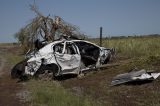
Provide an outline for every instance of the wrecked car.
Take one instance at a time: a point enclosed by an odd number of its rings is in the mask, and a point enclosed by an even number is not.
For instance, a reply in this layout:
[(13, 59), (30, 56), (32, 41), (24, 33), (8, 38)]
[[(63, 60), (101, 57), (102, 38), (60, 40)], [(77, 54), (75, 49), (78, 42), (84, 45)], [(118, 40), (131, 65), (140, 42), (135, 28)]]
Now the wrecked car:
[(19, 77), (19, 78), (26, 75), (34, 76), (38, 76), (45, 73), (49, 74), (52, 76), (58, 76), (66, 74), (74, 74), (78, 75), (84, 71), (97, 68), (104, 64), (105, 64), (109, 61), (111, 57), (111, 53), (113, 50), (114, 49), (104, 48), (106, 47), (101, 47), (95, 44), (88, 41), (82, 40), (58, 40), (60, 41), (55, 41), (51, 43), (50, 43), (38, 50), (33, 52), (28, 53), (26, 57), (28, 57), (22, 62), (21, 62), (14, 67), (11, 73), (11, 76), (14, 77)]

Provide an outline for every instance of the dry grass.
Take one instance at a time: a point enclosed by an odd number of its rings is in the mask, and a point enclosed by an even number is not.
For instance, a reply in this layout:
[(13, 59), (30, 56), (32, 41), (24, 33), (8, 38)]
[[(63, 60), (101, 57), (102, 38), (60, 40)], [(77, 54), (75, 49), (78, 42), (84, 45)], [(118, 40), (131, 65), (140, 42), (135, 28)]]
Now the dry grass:
[(91, 100), (86, 97), (84, 97), (73, 94), (62, 87), (59, 82), (53, 81), (44, 81), (40, 80), (36, 81), (37, 80), (31, 80), (30, 82), (29, 80), (28, 87), (30, 92), (31, 90), (31, 95), (32, 97), (31, 102), (33, 106), (95, 106), (93, 105), (97, 106), (92, 102), (91, 101)]
[(123, 56), (126, 56), (130, 58), (140, 56), (140, 57), (143, 56), (152, 56), (150, 55), (155, 56), (160, 55), (160, 37), (136, 37), (132, 38), (127, 38), (107, 39), (103, 41), (103, 46), (109, 47), (113, 47), (115, 48), (117, 53)]
[[(85, 77), (80, 79), (74, 78), (59, 82), (52, 82), (40, 81), (32, 80), (27, 83), (29, 89), (32, 93), (32, 105), (39, 106), (45, 105), (50, 106), (91, 106), (95, 105), (100, 106), (98, 105), (109, 106), (160, 106), (160, 92), (159, 94), (160, 88), (160, 78), (150, 83), (138, 84), (128, 84), (117, 86), (111, 87), (110, 85), (112, 78), (118, 74), (124, 73), (135, 67), (147, 69), (154, 69), (159, 71), (160, 65), (160, 37), (143, 37), (139, 38), (135, 37), (136, 38), (125, 38), (111, 39), (107, 39), (103, 40), (103, 46), (108, 47), (112, 47), (116, 48), (116, 55), (117, 59), (112, 61), (113, 64), (115, 62), (126, 61), (118, 66), (108, 67), (106, 69), (93, 72), (89, 72)], [(72, 88), (81, 88), (82, 91), (80, 92), (74, 89)], [(97, 40), (93, 41), (97, 43)], [(79, 94), (77, 95), (74, 94)]]

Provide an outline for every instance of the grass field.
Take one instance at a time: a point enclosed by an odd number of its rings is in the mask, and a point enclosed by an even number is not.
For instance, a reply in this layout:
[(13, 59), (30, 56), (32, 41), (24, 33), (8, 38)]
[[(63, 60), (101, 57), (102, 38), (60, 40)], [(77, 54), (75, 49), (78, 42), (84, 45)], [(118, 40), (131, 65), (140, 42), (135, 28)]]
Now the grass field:
[[(153, 82), (140, 85), (135, 84), (110, 87), (110, 83), (113, 77), (118, 74), (126, 72), (135, 67), (142, 69), (153, 69), (160, 72), (160, 37), (155, 37), (149, 36), (151, 37), (139, 37), (119, 38), (103, 39), (103, 46), (108, 48), (114, 47), (116, 50), (116, 57), (112, 60), (110, 64), (115, 63), (120, 63), (120, 65), (106, 68), (102, 70), (87, 73), (85, 77), (80, 79), (76, 78), (67, 79), (63, 81), (51, 81), (31, 80), (27, 82), (27, 88), (31, 93), (31, 104), (34, 106), (44, 106), (42, 105), (51, 106), (102, 106), (156, 106), (160, 106), (160, 94), (159, 92), (160, 88), (159, 79)], [(13, 62), (10, 63), (15, 63), (21, 59), (21, 56), (17, 55), (9, 55), (9, 59)], [(98, 44), (98, 39), (91, 41)]]
[(160, 55), (160, 37), (134, 37), (130, 38), (126, 38), (120, 39), (122, 38), (116, 39), (107, 39), (103, 41), (104, 46), (109, 47), (114, 47), (116, 50), (118, 54), (129, 57), (130, 58), (140, 56), (140, 57), (145, 56), (155, 56)]
[[(122, 37), (103, 39), (102, 44), (105, 47), (112, 48), (112, 47), (116, 49), (116, 52), (118, 55), (127, 57), (132, 58), (139, 56), (141, 57), (142, 56), (160, 55), (160, 36), (143, 36), (139, 37), (126, 37), (120, 38)], [(96, 43), (97, 44), (99, 44), (99, 40), (97, 39), (93, 39), (95, 40), (90, 40)]]
[(69, 91), (68, 91), (59, 84), (59, 82), (54, 81), (50, 81), (32, 80), (28, 82), (28, 88), (31, 93), (32, 97), (31, 102), (32, 106), (96, 106), (96, 104), (93, 104), (95, 103), (90, 101), (92, 100), (86, 97), (82, 97), (81, 95), (76, 95), (72, 93)]
[[(116, 51), (116, 55), (117, 59), (122, 58), (130, 59), (133, 63), (139, 63), (134, 65), (138, 65), (138, 64), (146, 66), (149, 65), (150, 68), (150, 65), (155, 64), (160, 62), (160, 36), (142, 36), (140, 37), (124, 37), (122, 38), (120, 37), (108, 39), (103, 39), (103, 46), (109, 48), (115, 48)], [(98, 44), (98, 39), (95, 39), (92, 41)]]
[[(92, 102), (92, 99), (91, 99), (87, 97), (81, 96), (83, 95), (78, 95), (74, 94), (63, 87), (59, 82), (53, 81), (47, 81), (39, 80), (32, 78), (30, 78), (30, 80), (25, 82), (27, 85), (25, 89), (27, 89), (30, 93), (30, 105), (35, 106), (96, 106), (95, 102)], [(18, 47), (9, 47), (13, 45), (11, 44), (1, 44), (1, 46), (7, 46), (10, 52), (4, 54), (5, 60), (6, 58), (9, 63), (8, 64), (12, 67), (19, 62), (24, 59), (24, 55), (22, 55), (23, 51)]]

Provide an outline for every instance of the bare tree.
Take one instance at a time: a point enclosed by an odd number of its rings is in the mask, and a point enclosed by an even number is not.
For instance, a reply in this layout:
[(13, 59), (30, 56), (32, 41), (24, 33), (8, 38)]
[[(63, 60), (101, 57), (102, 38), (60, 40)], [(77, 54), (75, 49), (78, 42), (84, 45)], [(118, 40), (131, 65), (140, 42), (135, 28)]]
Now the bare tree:
[(29, 24), (29, 28), (30, 26), (33, 30), (34, 34), (34, 36), (36, 36), (40, 34), (43, 39), (49, 41), (54, 41), (56, 35), (61, 36), (59, 35), (73, 36), (77, 36), (77, 37), (83, 34), (80, 33), (80, 32), (78, 27), (74, 25), (68, 23), (64, 21), (61, 17), (57, 16), (56, 16), (53, 18), (50, 17), (50, 15), (46, 17), (40, 13), (37, 9), (35, 5), (30, 5), (31, 9), (31, 10), (35, 12), (37, 16), (32, 20), (31, 24)]
[[(61, 17), (57, 16), (56, 16), (52, 18), (49, 16), (51, 15), (45, 16), (40, 12), (38, 10), (35, 4), (34, 5), (30, 5), (30, 9), (34, 12), (36, 13), (36, 17), (32, 19), (30, 23), (25, 26), (26, 27), (22, 28), (24, 30), (20, 30), (19, 33), (16, 33), (16, 38), (20, 41), (23, 46), (24, 42), (23, 44), (24, 40), (26, 43), (25, 42), (25, 46), (27, 42), (30, 46), (29, 48), (34, 47), (36, 47), (33, 45), (36, 40), (39, 39), (43, 41), (50, 42), (54, 41), (56, 39), (61, 37), (61, 35), (69, 36), (71, 37), (78, 38), (82, 38), (84, 34), (83, 34), (80, 32), (78, 27), (69, 23), (65, 22)], [(28, 34), (28, 35), (21, 34), (21, 32), (24, 32)], [(21, 38), (23, 38), (23, 40), (23, 42)]]

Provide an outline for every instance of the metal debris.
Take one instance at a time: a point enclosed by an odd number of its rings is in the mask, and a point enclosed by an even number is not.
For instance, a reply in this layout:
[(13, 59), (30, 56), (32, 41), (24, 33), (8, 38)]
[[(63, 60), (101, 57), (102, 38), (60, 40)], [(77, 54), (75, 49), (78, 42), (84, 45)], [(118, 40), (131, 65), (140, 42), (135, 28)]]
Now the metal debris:
[(144, 69), (141, 70), (137, 71), (138, 70), (133, 70), (130, 72), (122, 74), (120, 74), (114, 77), (111, 83), (112, 86), (123, 84), (125, 83), (139, 81), (137, 82), (151, 80), (157, 79), (160, 75), (160, 73), (157, 73), (152, 70), (147, 71)]

